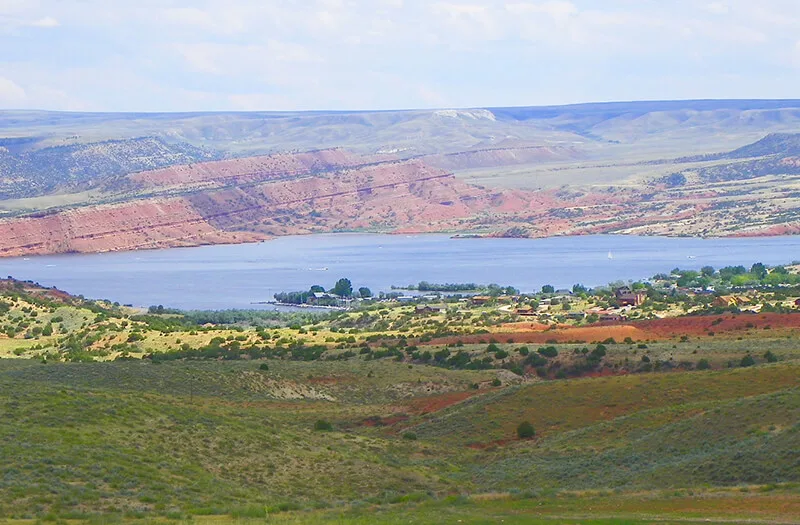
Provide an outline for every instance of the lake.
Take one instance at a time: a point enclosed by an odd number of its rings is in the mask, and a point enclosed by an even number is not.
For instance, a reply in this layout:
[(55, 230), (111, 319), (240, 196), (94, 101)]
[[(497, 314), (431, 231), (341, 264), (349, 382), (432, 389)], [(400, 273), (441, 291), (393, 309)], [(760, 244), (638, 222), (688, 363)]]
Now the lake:
[(708, 239), (618, 236), (609, 235), (534, 239), (452, 239), (446, 235), (329, 234), (285, 237), (262, 243), (98, 254), (78, 254), (0, 259), (0, 275), (34, 281), (76, 294), (141, 306), (157, 305), (187, 309), (273, 308), (252, 303), (271, 300), (277, 291), (307, 290), (314, 283), (330, 288), (341, 276), (351, 279), (355, 288), (367, 286), (375, 293), (389, 290), (391, 285), (407, 285), (421, 281), (512, 285), (523, 291), (535, 291), (545, 284), (565, 289), (578, 282), (591, 287), (615, 281), (647, 278), (674, 268), (697, 269), (708, 264), (716, 268), (729, 265), (784, 264), (800, 259), (800, 236), (757, 238)]

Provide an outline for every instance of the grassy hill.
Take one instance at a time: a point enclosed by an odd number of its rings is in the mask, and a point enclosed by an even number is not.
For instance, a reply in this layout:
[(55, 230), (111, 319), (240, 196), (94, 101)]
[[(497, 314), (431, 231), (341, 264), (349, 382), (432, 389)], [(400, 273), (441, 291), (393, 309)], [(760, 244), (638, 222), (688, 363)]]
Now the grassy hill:
[[(376, 362), (354, 368), (348, 365), (269, 362), (269, 370), (262, 370), (258, 363), (167, 363), (46, 364), (3, 359), (0, 363), (0, 385), (2, 389), (0, 515), (12, 519), (39, 517), (88, 518), (96, 514), (136, 517), (203, 515), (260, 515), (290, 510), (388, 505), (420, 501), (419, 516), (429, 515), (425, 507), (447, 497), (505, 493), (524, 500), (567, 498), (570, 490), (655, 491), (669, 489), (708, 491), (709, 487), (786, 484), (799, 482), (796, 448), (800, 410), (797, 364), (772, 365), (721, 373), (701, 372), (657, 376), (602, 378), (493, 389), (446, 408), (452, 396), (410, 390), (398, 394), (396, 384), (436, 381), (462, 393), (480, 372), (436, 373), (394, 362)], [(265, 395), (274, 381), (320, 390), (335, 399), (275, 400)], [(539, 431), (534, 441), (517, 440), (513, 428), (522, 419), (531, 420)], [(320, 419), (331, 423), (332, 431), (313, 430)], [(489, 447), (468, 446), (476, 441), (485, 443), (502, 438)]]
[[(27, 523), (32, 520), (83, 522), (235, 522), (320, 523), (494, 522), (607, 524), (667, 522), (790, 523), (800, 506), (800, 349), (791, 314), (687, 318), (684, 327), (697, 326), (690, 339), (641, 330), (648, 342), (608, 343), (599, 368), (590, 368), (589, 377), (553, 380), (512, 368), (516, 357), (532, 356), (556, 370), (586, 359), (586, 343), (557, 343), (533, 353), (513, 342), (443, 344), (422, 335), (434, 318), (407, 316), (408, 306), (382, 306), (329, 319), (303, 315), (272, 319), (269, 313), (239, 312), (147, 315), (104, 302), (90, 301), (28, 283), (0, 281), (0, 433), (0, 522)], [(357, 335), (343, 327), (390, 320), (416, 339), (401, 352), (389, 326)], [(451, 329), (469, 330), (493, 317), (486, 308), (463, 312)], [(521, 439), (517, 431), (521, 422), (530, 422), (536, 434)], [(701, 357), (712, 364), (712, 370), (693, 370), (692, 362)], [(504, 337), (484, 330), (464, 339)], [(466, 354), (481, 367), (458, 367)], [(591, 327), (601, 336), (622, 326)], [(437, 357), (426, 362), (413, 357), (423, 350)], [(646, 359), (660, 366), (629, 365)], [(752, 357), (747, 365), (737, 365), (742, 355)]]

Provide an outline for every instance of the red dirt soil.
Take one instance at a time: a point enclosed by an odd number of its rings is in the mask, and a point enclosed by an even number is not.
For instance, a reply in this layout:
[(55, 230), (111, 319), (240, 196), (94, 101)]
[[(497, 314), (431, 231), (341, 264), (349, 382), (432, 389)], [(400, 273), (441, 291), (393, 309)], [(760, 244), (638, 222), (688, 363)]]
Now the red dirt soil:
[(415, 414), (426, 414), (435, 412), (456, 404), (468, 399), (477, 393), (473, 391), (464, 391), (460, 392), (450, 392), (438, 395), (410, 400), (406, 405), (409, 409), (409, 412)]
[(551, 330), (545, 329), (540, 325), (528, 323), (505, 324), (500, 331), (489, 333), (447, 337), (434, 339), (426, 343), (415, 343), (421, 345), (455, 344), (460, 341), (466, 344), (484, 343), (493, 340), (504, 342), (545, 344), (549, 342), (565, 343), (572, 342), (597, 342), (612, 338), (617, 342), (623, 342), (628, 336), (634, 341), (650, 341), (676, 339), (682, 336), (695, 337), (709, 337), (711, 332), (716, 337), (739, 336), (749, 330), (769, 330), (773, 333), (795, 332), (800, 331), (800, 313), (781, 314), (773, 313), (762, 314), (729, 314), (705, 316), (691, 316), (621, 323), (609, 323), (597, 324), (585, 327), (572, 327), (566, 326)]

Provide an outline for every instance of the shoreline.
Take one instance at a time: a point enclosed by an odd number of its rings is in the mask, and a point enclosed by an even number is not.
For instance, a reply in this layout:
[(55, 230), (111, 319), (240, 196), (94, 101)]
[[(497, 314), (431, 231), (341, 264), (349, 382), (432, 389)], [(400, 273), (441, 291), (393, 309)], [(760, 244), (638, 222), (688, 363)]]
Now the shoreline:
[(349, 309), (345, 307), (331, 306), (315, 305), (301, 304), (285, 303), (274, 301), (260, 301), (258, 302), (252, 302), (251, 305), (270, 305), (277, 306), (294, 308), (311, 309), (332, 310), (337, 311), (346, 311)]

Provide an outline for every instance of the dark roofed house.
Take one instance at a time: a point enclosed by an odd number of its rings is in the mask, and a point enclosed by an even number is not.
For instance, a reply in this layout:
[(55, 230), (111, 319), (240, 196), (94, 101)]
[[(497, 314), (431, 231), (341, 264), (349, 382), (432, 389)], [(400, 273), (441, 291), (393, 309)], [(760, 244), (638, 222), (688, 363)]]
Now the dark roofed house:
[(417, 305), (415, 309), (415, 314), (420, 315), (429, 315), (442, 313), (444, 309), (440, 307), (436, 307), (427, 305)]
[(626, 286), (616, 289), (615, 295), (618, 305), (623, 306), (640, 306), (646, 300), (646, 293), (640, 289), (635, 291)]
[(524, 307), (517, 308), (515, 311), (516, 314), (520, 316), (528, 316), (528, 317), (537, 315), (537, 311), (533, 308), (529, 306), (522, 306)]
[(626, 320), (625, 316), (619, 313), (615, 312), (599, 312), (599, 320), (602, 322), (618, 322)]

